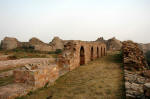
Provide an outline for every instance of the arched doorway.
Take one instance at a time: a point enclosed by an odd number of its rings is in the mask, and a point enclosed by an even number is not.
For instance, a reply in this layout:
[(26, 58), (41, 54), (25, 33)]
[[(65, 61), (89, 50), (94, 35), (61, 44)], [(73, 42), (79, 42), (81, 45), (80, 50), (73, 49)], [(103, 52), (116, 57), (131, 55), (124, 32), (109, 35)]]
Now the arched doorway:
[(85, 47), (81, 46), (80, 51), (80, 65), (86, 64), (85, 63), (85, 57), (84, 48)]
[(93, 47), (91, 47), (91, 61), (93, 61)]
[(97, 46), (97, 58), (99, 58), (99, 48)]
[(101, 46), (101, 56), (103, 56), (103, 48)]

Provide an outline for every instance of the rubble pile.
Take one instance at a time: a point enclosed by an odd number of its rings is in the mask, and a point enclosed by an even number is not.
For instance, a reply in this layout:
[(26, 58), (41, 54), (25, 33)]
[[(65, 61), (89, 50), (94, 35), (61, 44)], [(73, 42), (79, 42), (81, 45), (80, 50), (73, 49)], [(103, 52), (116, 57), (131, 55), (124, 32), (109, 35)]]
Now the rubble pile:
[(140, 49), (137, 43), (135, 43), (131, 41), (124, 41), (123, 44), (122, 51), (123, 49), (123, 53), (124, 69), (125, 85), (126, 95), (126, 99), (148, 99), (150, 98), (150, 94), (148, 94), (149, 90), (150, 86), (149, 88), (150, 80), (150, 75), (146, 61), (142, 51)]
[(144, 56), (143, 51), (142, 52), (138, 46), (138, 44), (131, 41), (124, 41), (123, 44), (123, 56), (124, 60), (123, 58), (124, 62), (124, 68), (128, 70), (146, 70), (147, 68), (147, 63)]

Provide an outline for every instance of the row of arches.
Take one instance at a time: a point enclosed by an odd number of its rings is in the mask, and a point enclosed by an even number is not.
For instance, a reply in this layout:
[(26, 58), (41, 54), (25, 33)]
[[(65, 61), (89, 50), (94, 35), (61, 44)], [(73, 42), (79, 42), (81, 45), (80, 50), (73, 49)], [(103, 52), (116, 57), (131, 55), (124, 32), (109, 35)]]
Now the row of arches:
[[(81, 48), (80, 48), (80, 65), (82, 65), (85, 64), (85, 50), (83, 46), (81, 46)], [(105, 47), (103, 48), (102, 46), (99, 50), (99, 47), (96, 48), (96, 55), (98, 56), (96, 58), (99, 58), (101, 54), (101, 56), (105, 56), (105, 53), (106, 53), (106, 48)], [(91, 49), (90, 49), (90, 59), (92, 61), (94, 60), (94, 49), (92, 45)], [(100, 50), (100, 51), (99, 51)]]

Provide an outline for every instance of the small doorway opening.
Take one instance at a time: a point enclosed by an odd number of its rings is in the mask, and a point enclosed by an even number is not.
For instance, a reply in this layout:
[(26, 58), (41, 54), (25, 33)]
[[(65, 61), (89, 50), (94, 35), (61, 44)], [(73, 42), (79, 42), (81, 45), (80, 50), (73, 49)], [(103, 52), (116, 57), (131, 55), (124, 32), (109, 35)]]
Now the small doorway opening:
[(101, 56), (103, 56), (103, 48), (101, 46)]
[(80, 51), (80, 65), (86, 64), (85, 63), (85, 52), (84, 54), (85, 50), (84, 52), (84, 48), (85, 47), (81, 46)]
[(97, 46), (97, 58), (99, 58), (99, 48)]
[(91, 49), (91, 61), (93, 61), (93, 46)]

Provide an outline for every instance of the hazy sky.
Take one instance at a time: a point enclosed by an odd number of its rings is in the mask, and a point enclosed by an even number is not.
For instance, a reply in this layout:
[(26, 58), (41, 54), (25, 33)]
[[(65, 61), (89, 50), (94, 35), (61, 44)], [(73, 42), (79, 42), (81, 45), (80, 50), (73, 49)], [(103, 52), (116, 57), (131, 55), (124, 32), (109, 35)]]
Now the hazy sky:
[(87, 40), (94, 40), (99, 37), (102, 36), (107, 39), (115, 36), (117, 39), (124, 40), (131, 39), (137, 42), (142, 42), (146, 43), (150, 42), (150, 0), (0, 0), (0, 40), (6, 36), (15, 37), (21, 41), (28, 41), (31, 37), (35, 37), (39, 38), (45, 42), (50, 42), (54, 36), (58, 36), (63, 39)]

